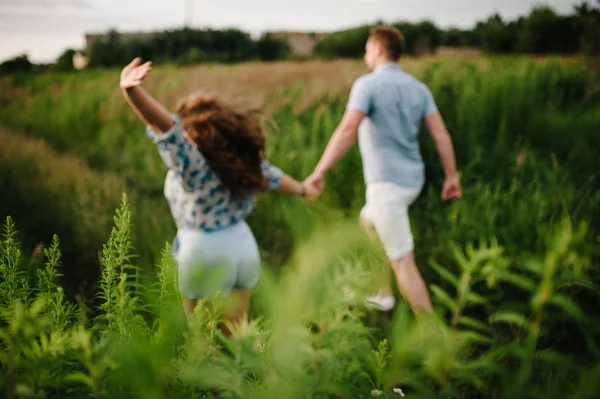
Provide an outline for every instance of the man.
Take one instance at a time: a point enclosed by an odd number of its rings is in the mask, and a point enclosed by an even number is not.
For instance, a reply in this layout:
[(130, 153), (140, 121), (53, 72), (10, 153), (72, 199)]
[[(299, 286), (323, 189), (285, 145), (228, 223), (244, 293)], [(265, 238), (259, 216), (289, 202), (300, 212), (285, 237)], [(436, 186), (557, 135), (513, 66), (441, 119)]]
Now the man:
[[(340, 124), (332, 136), (315, 170), (305, 181), (321, 192), (324, 187), (325, 175), (353, 146), (358, 136), (366, 188), (366, 204), (361, 213), (361, 224), (374, 232), (377, 239), (382, 243), (395, 275), (400, 293), (409, 303), (416, 314), (433, 309), (427, 288), (416, 266), (413, 251), (414, 247), (408, 214), (408, 207), (418, 196), (424, 183), (424, 166), (420, 153), (417, 137), (422, 121), (433, 138), (442, 162), (445, 175), (441, 196), (444, 201), (461, 198), (462, 193), (456, 166), (452, 142), (432, 95), (427, 86), (402, 70), (398, 63), (404, 48), (404, 38), (398, 29), (387, 26), (373, 27), (366, 45), (364, 58), (370, 72), (357, 79), (352, 88), (345, 113)], [(384, 310), (391, 310), (396, 304), (388, 281), (380, 289), (378, 295), (368, 298), (371, 306)]]

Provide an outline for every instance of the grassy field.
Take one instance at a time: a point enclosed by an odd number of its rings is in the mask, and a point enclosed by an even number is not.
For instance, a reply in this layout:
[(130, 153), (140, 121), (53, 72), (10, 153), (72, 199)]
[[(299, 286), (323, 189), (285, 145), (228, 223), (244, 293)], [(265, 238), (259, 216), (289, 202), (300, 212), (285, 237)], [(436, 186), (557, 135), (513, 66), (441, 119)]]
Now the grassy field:
[[(2, 397), (209, 397), (221, 390), (221, 397), (268, 398), (374, 397), (401, 397), (393, 388), (401, 388), (408, 398), (593, 398), (600, 387), (600, 343), (599, 181), (600, 84), (581, 59), (440, 57), (404, 60), (400, 65), (429, 84), (453, 138), (465, 198), (452, 204), (443, 204), (439, 197), (443, 175), (432, 141), (424, 132), (421, 139), (428, 184), (411, 210), (417, 260), (432, 292), (436, 317), (416, 321), (404, 302), (391, 314), (370, 313), (360, 302), (363, 294), (372, 290), (386, 265), (380, 250), (371, 247), (357, 224), (357, 215), (365, 200), (359, 154), (356, 148), (330, 173), (325, 194), (315, 203), (278, 195), (263, 195), (248, 221), (257, 237), (264, 261), (264, 271), (252, 305), (253, 320), (234, 342), (219, 336), (214, 327), (223, 300), (199, 310), (197, 323), (187, 330), (171, 283), (173, 264), (166, 254), (175, 229), (161, 191), (166, 168), (118, 90), (118, 69), (34, 76), (18, 75), (0, 78), (0, 217), (11, 217), (0, 247), (0, 356)], [(343, 61), (156, 68), (145, 87), (172, 110), (180, 98), (197, 90), (211, 91), (240, 107), (262, 108), (269, 134), (268, 155), (271, 161), (299, 180), (310, 173), (342, 115), (351, 83), (366, 70), (360, 61)], [(60, 253), (52, 235), (60, 237)], [(216, 336), (218, 347), (208, 344)]]

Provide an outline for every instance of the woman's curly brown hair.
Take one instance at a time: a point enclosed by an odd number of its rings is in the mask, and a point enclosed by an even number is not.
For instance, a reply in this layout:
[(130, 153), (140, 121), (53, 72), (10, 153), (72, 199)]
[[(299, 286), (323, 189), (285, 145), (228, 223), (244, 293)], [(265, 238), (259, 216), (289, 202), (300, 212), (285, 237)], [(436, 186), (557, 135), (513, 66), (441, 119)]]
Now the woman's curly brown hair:
[(263, 173), (261, 163), (264, 157), (265, 143), (266, 139), (260, 121), (256, 115), (250, 111), (240, 112), (218, 101), (212, 96), (198, 94), (190, 97), (180, 104), (177, 111), (180, 117), (182, 125), (188, 137), (197, 147), (201, 151), (210, 167), (219, 178), (224, 186), (228, 188), (234, 196), (241, 196), (256, 191), (262, 191), (268, 189), (268, 183)]

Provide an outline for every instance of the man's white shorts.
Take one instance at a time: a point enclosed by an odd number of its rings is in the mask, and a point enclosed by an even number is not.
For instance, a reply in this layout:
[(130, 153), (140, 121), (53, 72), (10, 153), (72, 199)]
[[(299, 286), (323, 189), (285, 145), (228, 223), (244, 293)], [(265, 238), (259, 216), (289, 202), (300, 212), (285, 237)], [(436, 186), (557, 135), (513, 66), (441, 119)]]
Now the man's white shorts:
[(400, 259), (409, 254), (414, 248), (414, 243), (408, 213), (408, 208), (420, 194), (422, 187), (413, 188), (400, 186), (389, 182), (375, 182), (367, 185), (366, 194), (366, 203), (360, 213), (361, 221), (366, 228), (375, 231), (379, 240), (383, 246), (388, 258), (392, 261)]

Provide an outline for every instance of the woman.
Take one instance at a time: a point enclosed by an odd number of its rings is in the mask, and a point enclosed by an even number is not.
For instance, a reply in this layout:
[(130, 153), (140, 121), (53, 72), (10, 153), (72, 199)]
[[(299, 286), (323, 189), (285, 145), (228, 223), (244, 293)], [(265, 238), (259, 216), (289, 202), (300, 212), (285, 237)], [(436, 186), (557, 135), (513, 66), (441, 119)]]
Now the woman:
[[(313, 197), (315, 193), (264, 160), (265, 138), (259, 122), (251, 113), (239, 112), (211, 97), (196, 95), (184, 100), (178, 109), (178, 116), (170, 113), (141, 87), (141, 83), (151, 69), (151, 62), (141, 63), (137, 57), (121, 72), (120, 86), (125, 97), (135, 113), (147, 126), (147, 135), (157, 144), (159, 152), (168, 169), (164, 192), (177, 227), (175, 255), (178, 266), (178, 284), (186, 316), (190, 319), (199, 300), (210, 297), (218, 291), (223, 295), (233, 295), (236, 305), (232, 312), (226, 316), (226, 324), (238, 322), (247, 317), (251, 289), (257, 284), (260, 270), (260, 259), (256, 241), (245, 220), (254, 207), (256, 193), (262, 191), (274, 191)], [(223, 327), (225, 334), (232, 335), (228, 327)]]

